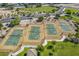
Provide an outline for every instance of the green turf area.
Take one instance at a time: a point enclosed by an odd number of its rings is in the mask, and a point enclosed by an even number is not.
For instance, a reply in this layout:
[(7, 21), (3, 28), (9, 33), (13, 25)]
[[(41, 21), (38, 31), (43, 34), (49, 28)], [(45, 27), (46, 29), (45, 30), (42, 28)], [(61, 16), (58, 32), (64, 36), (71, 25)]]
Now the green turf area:
[(30, 48), (28, 48), (24, 48), (24, 50), (22, 52), (17, 55), (18, 56), (24, 56), (25, 52), (26, 54), (29, 49)]
[(22, 32), (22, 30), (18, 29), (14, 30), (13, 32), (8, 39), (5, 44), (6, 45), (17, 45), (20, 39)]
[(67, 8), (66, 7), (65, 12), (69, 12), (68, 11), (72, 13), (70, 14), (73, 14), (79, 12), (79, 10), (77, 9), (71, 8)]
[(55, 49), (57, 50), (55, 53), (55, 55), (62, 56), (79, 56), (79, 51), (78, 53), (79, 48), (79, 44), (77, 45), (73, 43), (69, 42), (66, 42), (62, 43), (64, 42), (60, 42), (55, 45)]
[(69, 18), (66, 16), (61, 16), (58, 18), (64, 20), (67, 19)]
[(52, 35), (57, 34), (57, 32), (53, 24), (47, 24), (46, 27), (48, 35)]
[[(49, 56), (49, 53), (53, 53), (52, 49), (53, 47), (54, 46), (50, 43), (48, 43), (45, 47), (41, 47), (40, 51), (38, 52), (40, 52), (40, 56)], [(49, 46), (51, 47), (48, 47)]]
[(72, 20), (75, 22), (79, 22), (79, 17), (74, 15), (72, 15)]
[(39, 50), (38, 51), (40, 52), (40, 56), (79, 56), (79, 44), (75, 44), (70, 42), (55, 42), (57, 43), (53, 42), (48, 42), (48, 44), (44, 47), (43, 47)]
[[(79, 13), (79, 10), (77, 9), (72, 8), (69, 8), (65, 9), (64, 13), (69, 13), (69, 16), (62, 16), (59, 18), (63, 19), (71, 19), (75, 22), (79, 22), (79, 16), (77, 16), (77, 13)], [(71, 17), (72, 18), (70, 18), (70, 17)]]
[(53, 11), (51, 10), (57, 10), (57, 8), (56, 7), (44, 6), (42, 7), (30, 8), (19, 8), (19, 10), (23, 10), (27, 12), (26, 13), (28, 12), (31, 13), (39, 12), (43, 12), (48, 13)]
[(36, 26), (33, 26), (31, 29), (29, 36), (29, 40), (35, 40), (39, 39), (40, 35), (40, 28)]
[(8, 56), (9, 53), (5, 52), (0, 52), (0, 56)]
[[(79, 23), (79, 17), (75, 15), (70, 15), (72, 18), (70, 20), (72, 19), (74, 21), (72, 22), (76, 22)], [(70, 18), (66, 16), (60, 16), (60, 19), (66, 20), (64, 19), (68, 19)]]

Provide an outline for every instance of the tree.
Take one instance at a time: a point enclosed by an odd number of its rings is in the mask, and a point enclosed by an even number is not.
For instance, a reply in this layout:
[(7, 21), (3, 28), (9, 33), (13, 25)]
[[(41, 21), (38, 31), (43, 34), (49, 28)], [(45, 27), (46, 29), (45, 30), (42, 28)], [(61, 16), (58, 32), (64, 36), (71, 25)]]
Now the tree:
[(18, 16), (17, 15), (16, 19), (11, 21), (10, 24), (10, 25), (14, 26), (19, 24), (20, 20)]
[(43, 18), (42, 16), (38, 18), (37, 22), (42, 22), (44, 18), (44, 16)]
[(79, 38), (79, 34), (78, 31), (75, 35), (76, 38)]
[(4, 16), (0, 15), (0, 19)]
[(44, 50), (43, 46), (38, 46), (37, 49), (37, 51), (43, 51)]
[(2, 22), (0, 22), (0, 31), (3, 26)]
[(8, 3), (3, 3), (2, 2), (1, 7), (3, 7), (7, 9), (13, 10), (13, 8), (14, 8), (12, 4), (9, 5)]
[(52, 49), (53, 47), (54, 46), (50, 45), (46, 48), (48, 49)]
[(79, 12), (78, 11), (75, 15), (79, 16)]
[(3, 3), (2, 2), (1, 7), (8, 7), (8, 3)]
[(13, 10), (14, 9), (13, 5), (9, 5), (8, 8), (9, 10)]
[(53, 13), (57, 10), (54, 9), (52, 9), (52, 13)]
[(70, 10), (66, 10), (66, 14), (67, 14), (71, 15), (71, 11)]
[(49, 56), (53, 56), (53, 53), (49, 52)]
[(24, 8), (28, 8), (28, 4), (22, 4), (26, 7)]
[(35, 6), (37, 7), (41, 7), (42, 5), (43, 4), (39, 3)]
[(57, 15), (53, 18), (58, 19), (60, 16), (60, 14), (55, 14)]
[(70, 42), (71, 40), (67, 38), (63, 41), (66, 42)]
[(77, 33), (75, 35), (76, 38), (79, 38), (79, 27), (77, 27)]
[(38, 50), (37, 55), (40, 56), (40, 51), (39, 52)]
[(69, 37), (71, 38), (73, 35), (74, 34), (69, 33), (68, 36)]
[(24, 56), (27, 56), (27, 53), (25, 53)]
[(17, 8), (16, 11), (19, 11), (19, 8)]
[(56, 41), (52, 41), (52, 44), (55, 45), (56, 43)]
[(2, 28), (5, 30), (8, 28), (4, 27)]

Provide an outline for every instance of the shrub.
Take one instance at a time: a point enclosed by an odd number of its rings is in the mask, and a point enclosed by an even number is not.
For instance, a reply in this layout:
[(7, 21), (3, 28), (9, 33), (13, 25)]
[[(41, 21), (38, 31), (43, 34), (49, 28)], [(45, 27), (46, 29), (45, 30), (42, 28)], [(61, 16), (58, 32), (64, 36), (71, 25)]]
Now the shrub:
[(70, 41), (67, 37), (64, 41), (65, 42), (69, 42), (67, 41), (71, 42)]
[(51, 45), (46, 48), (48, 49), (52, 49), (54, 47)]
[(10, 25), (14, 26), (19, 24), (20, 23), (20, 19), (17, 15), (16, 19), (11, 21), (10, 24)]
[(39, 52), (38, 50), (37, 55), (40, 56), (40, 51)]
[(42, 16), (38, 18), (37, 22), (42, 22), (44, 18), (44, 16), (43, 18)]
[(49, 56), (53, 56), (53, 53), (49, 52)]
[(27, 56), (27, 53), (25, 53), (24, 56)]
[(52, 49), (53, 52), (55, 52), (55, 49)]
[(56, 43), (56, 41), (52, 41), (52, 44), (55, 45)]
[(43, 46), (38, 46), (37, 50), (39, 51), (43, 51), (44, 50)]

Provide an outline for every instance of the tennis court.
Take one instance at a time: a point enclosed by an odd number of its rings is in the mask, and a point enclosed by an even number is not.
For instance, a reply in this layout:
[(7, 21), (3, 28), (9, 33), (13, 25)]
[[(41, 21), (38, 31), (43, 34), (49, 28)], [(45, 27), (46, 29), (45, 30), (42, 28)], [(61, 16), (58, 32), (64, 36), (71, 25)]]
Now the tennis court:
[(49, 35), (53, 35), (57, 34), (57, 32), (53, 24), (46, 24), (47, 34)]
[(69, 24), (67, 24), (64, 22), (60, 22), (60, 25), (64, 32), (69, 31), (71, 31)]
[(36, 26), (32, 26), (30, 32), (29, 36), (29, 40), (36, 40), (40, 38), (40, 27)]
[(20, 29), (15, 29), (12, 33), (8, 39), (5, 43), (5, 45), (17, 45), (19, 41), (22, 34), (22, 30)]

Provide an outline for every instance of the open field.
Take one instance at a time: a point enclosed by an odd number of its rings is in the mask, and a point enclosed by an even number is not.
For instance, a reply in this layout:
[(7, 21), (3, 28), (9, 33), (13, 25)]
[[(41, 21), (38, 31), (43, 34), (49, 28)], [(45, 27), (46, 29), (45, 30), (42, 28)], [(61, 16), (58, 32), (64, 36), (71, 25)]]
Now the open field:
[(70, 17), (66, 16), (62, 16), (59, 18), (66, 19), (67, 19), (71, 17), (71, 19), (75, 22), (79, 22), (79, 16), (78, 18), (77, 13), (79, 13), (79, 10), (78, 9), (68, 8), (63, 12), (68, 13), (66, 12), (71, 13)]
[(79, 56), (79, 51), (78, 53), (79, 48), (79, 44), (75, 44), (70, 42), (58, 42), (55, 46), (55, 50), (57, 50), (54, 55), (59, 56)]
[(75, 22), (79, 22), (79, 17), (77, 16), (72, 15), (72, 20)]
[(71, 14), (79, 12), (79, 10), (77, 9), (72, 8), (69, 8), (65, 9), (65, 12), (70, 11), (71, 13)]
[[(75, 44), (70, 42), (48, 42), (48, 43), (45, 47), (44, 46), (42, 51), (40, 51), (40, 55), (43, 56), (50, 56), (48, 55), (53, 56), (51, 55), (56, 56), (79, 56), (79, 50), (78, 52), (79, 48), (79, 44)], [(49, 47), (49, 48), (48, 49), (48, 47)]]
[(42, 12), (49, 13), (54, 12), (51, 10), (55, 10), (56, 12), (57, 8), (55, 7), (43, 6), (43, 7), (31, 8), (19, 8), (20, 11), (24, 11), (28, 13), (32, 13), (39, 12), (37, 13)]

